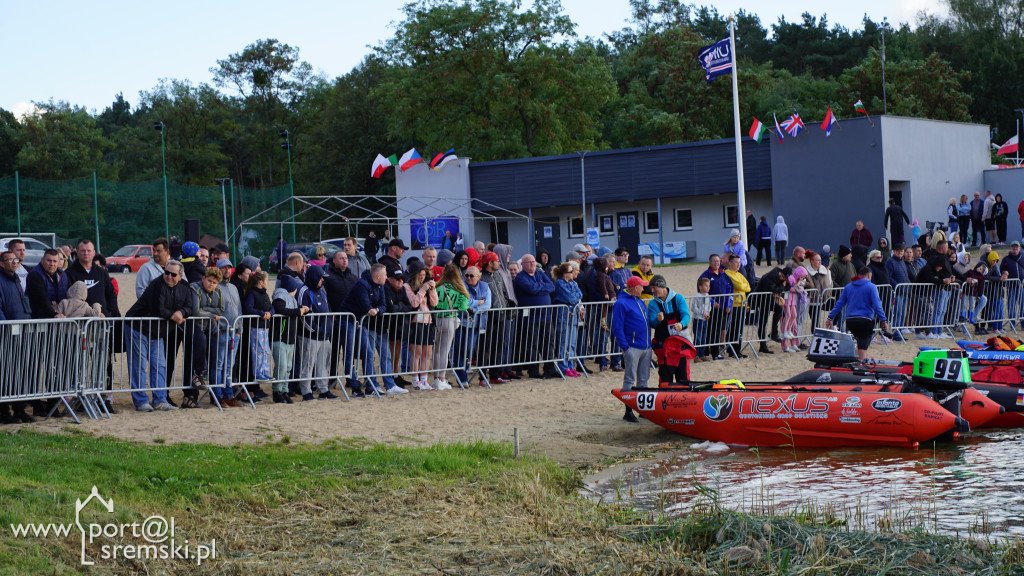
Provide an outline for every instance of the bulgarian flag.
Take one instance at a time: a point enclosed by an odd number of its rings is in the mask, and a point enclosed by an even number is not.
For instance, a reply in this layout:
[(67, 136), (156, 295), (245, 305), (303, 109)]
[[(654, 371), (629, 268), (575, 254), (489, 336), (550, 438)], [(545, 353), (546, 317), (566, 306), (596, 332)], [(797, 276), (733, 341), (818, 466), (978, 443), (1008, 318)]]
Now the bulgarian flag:
[(773, 112), (773, 119), (775, 124), (776, 132), (779, 142), (782, 143), (784, 139), (783, 132), (775, 115)]
[(372, 165), (371, 174), (372, 178), (379, 178), (388, 168), (397, 163), (397, 159), (394, 154), (389, 158), (385, 158), (382, 154), (378, 154)]
[(422, 162), (422, 158), (415, 148), (412, 148), (402, 156), (398, 163), (400, 170), (404, 172), (416, 164)]
[(997, 155), (1004, 155), (1018, 152), (1019, 148), (1018, 142), (1019, 142), (1017, 134), (1011, 138), (1001, 146), (997, 149)]
[(826, 116), (821, 125), (821, 129), (825, 131), (827, 136), (829, 136), (832, 125), (837, 123), (837, 119), (834, 115), (829, 105)]
[(854, 104), (855, 112), (863, 114), (868, 117), (869, 115), (861, 100), (859, 100)]
[(764, 136), (767, 132), (767, 128), (763, 125), (764, 124), (755, 117), (753, 119), (753, 123), (750, 129), (749, 134), (750, 138), (754, 140), (759, 144), (760, 144)]

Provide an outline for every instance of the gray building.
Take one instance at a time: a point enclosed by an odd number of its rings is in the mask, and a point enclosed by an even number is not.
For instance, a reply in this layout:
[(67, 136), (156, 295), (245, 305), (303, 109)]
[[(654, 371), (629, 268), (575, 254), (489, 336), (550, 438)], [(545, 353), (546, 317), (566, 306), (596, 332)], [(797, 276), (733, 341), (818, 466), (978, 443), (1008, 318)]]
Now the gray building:
[[(509, 242), (517, 255), (543, 247), (558, 259), (576, 243), (584, 242), (586, 227), (598, 227), (602, 246), (627, 246), (635, 257), (645, 244), (658, 250), (663, 243), (686, 243), (686, 257), (704, 259), (709, 253), (720, 252), (732, 228), (742, 226), (745, 218), (737, 213), (735, 146), (731, 139), (473, 164), (465, 157), (435, 173), (422, 165), (397, 175), (399, 219), (457, 217), (466, 240)], [(856, 221), (861, 219), (877, 238), (883, 234), (882, 219), (889, 197), (897, 198), (911, 219), (945, 221), (945, 207), (951, 197), (984, 189), (985, 172), (990, 166), (987, 126), (897, 117), (843, 119), (828, 136), (811, 122), (796, 139), (787, 137), (781, 144), (770, 135), (760, 144), (743, 139), (746, 207), (774, 224), (776, 215), (783, 215), (790, 229), (790, 243), (818, 249), (823, 244), (846, 244)], [(452, 209), (444, 202), (418, 203), (414, 198), (451, 198)], [(414, 231), (399, 230), (406, 239)]]

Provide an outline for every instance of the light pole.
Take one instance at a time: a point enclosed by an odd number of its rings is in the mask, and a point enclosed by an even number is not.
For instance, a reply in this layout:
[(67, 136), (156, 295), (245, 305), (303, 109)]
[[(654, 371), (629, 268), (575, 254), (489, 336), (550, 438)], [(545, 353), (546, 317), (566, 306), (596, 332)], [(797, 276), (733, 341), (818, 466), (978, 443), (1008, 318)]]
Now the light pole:
[[(1018, 167), (1020, 164), (1020, 128), (1020, 124), (1017, 123), (1015, 119), (1015, 124), (1017, 124), (1017, 129), (1016, 132), (1018, 140), (1017, 147), (1018, 145), (1017, 151), (1015, 157), (1015, 163)], [(1021, 114), (1023, 121), (1024, 119), (1024, 109), (1015, 109), (1014, 112)]]
[(224, 242), (230, 242), (228, 235), (228, 225), (226, 203), (225, 182), (229, 181), (232, 179), (225, 177), (223, 178), (217, 178), (215, 181), (219, 183), (221, 187), (222, 195), (223, 214), (224, 226)]
[(163, 169), (163, 183), (164, 193), (165, 215), (165, 238), (170, 238), (169, 229), (169, 216), (168, 197), (167, 184), (166, 161), (165, 150), (164, 123), (161, 121), (153, 124), (154, 129), (160, 132), (161, 136), (161, 146)]
[(292, 242), (296, 243), (295, 217), (294, 200), (294, 191), (292, 174), (291, 153), (290, 153), (292, 146), (290, 142), (290, 132), (287, 130), (281, 130), (278, 135), (286, 141), (280, 146), (287, 151), (288, 158), (289, 185), (292, 228)]

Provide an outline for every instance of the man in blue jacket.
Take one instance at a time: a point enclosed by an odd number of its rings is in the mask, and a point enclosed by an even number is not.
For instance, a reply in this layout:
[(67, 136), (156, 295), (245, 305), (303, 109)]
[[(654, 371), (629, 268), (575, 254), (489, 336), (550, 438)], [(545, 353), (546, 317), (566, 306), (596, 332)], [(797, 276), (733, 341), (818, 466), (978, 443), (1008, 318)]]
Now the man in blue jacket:
[(912, 335), (913, 331), (907, 328), (898, 328), (905, 325), (904, 320), (907, 308), (907, 293), (897, 289), (898, 285), (911, 283), (911, 277), (904, 259), (905, 244), (901, 242), (893, 244), (892, 256), (885, 263), (885, 268), (895, 295), (895, 307), (893, 312), (892, 323), (900, 336)]
[(845, 309), (846, 325), (857, 341), (858, 357), (862, 363), (866, 360), (868, 348), (872, 340), (876, 319), (881, 322), (883, 331), (889, 332), (889, 326), (876, 288), (871, 282), (871, 269), (865, 266), (858, 270), (858, 274), (843, 290), (835, 306), (828, 316), (825, 327), (831, 329), (835, 318)]
[[(539, 268), (533, 254), (526, 254), (521, 259), (522, 271), (512, 280), (516, 299), (520, 307), (550, 306), (555, 287), (550, 277)], [(553, 359), (555, 352), (554, 332), (550, 309), (522, 310), (520, 327), (528, 331), (523, 336), (526, 342), (534, 342), (535, 346), (529, 346), (526, 350), (530, 360), (537, 361), (539, 355), (543, 357), (538, 360)], [(550, 362), (543, 365), (543, 376), (535, 363), (530, 365), (529, 374), (530, 378), (553, 377), (562, 377)]]
[[(636, 276), (631, 276), (627, 282), (625, 290), (621, 292), (613, 306), (612, 315), (612, 332), (616, 343), (623, 352), (623, 362), (624, 366), (622, 390), (627, 391), (635, 386), (646, 388), (649, 377), (652, 353), (647, 303), (641, 298), (643, 287), (647, 286), (648, 282)], [(630, 422), (639, 422), (636, 416), (627, 405), (623, 419)]]

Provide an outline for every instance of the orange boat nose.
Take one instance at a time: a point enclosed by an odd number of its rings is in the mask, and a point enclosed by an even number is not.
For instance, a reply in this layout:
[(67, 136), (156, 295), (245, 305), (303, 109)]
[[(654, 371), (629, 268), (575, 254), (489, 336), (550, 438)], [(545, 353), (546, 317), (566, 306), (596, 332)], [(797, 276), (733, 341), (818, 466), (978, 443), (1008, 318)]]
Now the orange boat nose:
[(964, 389), (961, 408), (961, 416), (969, 422), (972, 430), (982, 426), (998, 416), (1005, 410), (1002, 406), (977, 390), (972, 388)]

